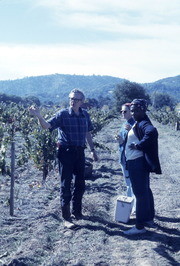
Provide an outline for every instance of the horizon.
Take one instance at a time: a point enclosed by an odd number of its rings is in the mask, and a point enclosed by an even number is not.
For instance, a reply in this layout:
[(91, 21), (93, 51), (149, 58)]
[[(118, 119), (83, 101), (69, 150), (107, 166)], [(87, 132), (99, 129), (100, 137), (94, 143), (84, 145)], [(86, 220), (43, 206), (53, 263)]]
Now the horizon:
[[(41, 75), (33, 76), (27, 76), (20, 78), (11, 79), (1, 80), (0, 81), (12, 81), (31, 78), (37, 77), (41, 77), (55, 75), (65, 75), (69, 76), (68, 75), (72, 76), (76, 75), (74, 76), (98, 76), (102, 77), (105, 76), (115, 78), (123, 79), (123, 78), (115, 76), (105, 75), (94, 75), (96, 74), (89, 75), (73, 74), (69, 74), (65, 73), (67, 74), (59, 73), (56, 73), (52, 74)], [(128, 81), (137, 83), (141, 84), (148, 83), (153, 83), (161, 80), (170, 78), (174, 78), (178, 76), (180, 76), (180, 74), (175, 76), (170, 76), (159, 79), (154, 81), (148, 82), (134, 82), (136, 81), (128, 80)], [(126, 78), (125, 80), (127, 80)]]
[(178, 76), (180, 67), (180, 0), (152, 0), (150, 3), (145, 0), (125, 0), (127, 1), (107, 0), (65, 0), (0, 0), (0, 28), (1, 32), (0, 41), (0, 80), (10, 80), (21, 79), (25, 77), (51, 75), (51, 73), (60, 73), (70, 75), (96, 75), (118, 77), (139, 83), (150, 83), (168, 77)]

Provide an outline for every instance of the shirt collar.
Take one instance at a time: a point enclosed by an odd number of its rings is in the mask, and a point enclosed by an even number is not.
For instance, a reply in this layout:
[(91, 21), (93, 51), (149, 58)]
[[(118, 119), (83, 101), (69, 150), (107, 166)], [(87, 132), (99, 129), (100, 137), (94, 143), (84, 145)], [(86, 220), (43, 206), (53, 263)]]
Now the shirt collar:
[[(74, 111), (70, 106), (69, 109), (69, 114), (72, 116), (76, 116), (75, 112)], [(81, 107), (79, 107), (79, 112), (81, 116), (85, 116), (84, 115), (83, 111)]]
[(131, 124), (135, 124), (133, 123), (135, 122), (133, 118), (131, 117), (127, 122)]

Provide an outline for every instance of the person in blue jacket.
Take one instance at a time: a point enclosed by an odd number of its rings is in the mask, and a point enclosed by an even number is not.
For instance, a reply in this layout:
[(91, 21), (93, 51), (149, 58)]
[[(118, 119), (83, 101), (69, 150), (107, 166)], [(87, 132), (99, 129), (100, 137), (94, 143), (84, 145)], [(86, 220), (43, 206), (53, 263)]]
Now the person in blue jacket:
[(153, 126), (149, 118), (146, 113), (147, 109), (147, 102), (143, 99), (134, 99), (131, 103), (130, 109), (133, 117), (136, 122), (128, 133), (128, 135), (125, 150), (125, 154), (127, 163), (127, 167), (132, 186), (133, 191), (136, 198), (136, 225), (130, 229), (124, 232), (125, 235), (130, 235), (141, 234), (146, 232), (145, 226), (149, 226), (153, 225), (154, 216), (155, 216), (154, 204), (154, 200), (152, 192), (150, 188), (150, 172), (153, 172), (157, 174), (161, 174), (161, 168), (158, 155), (158, 133), (157, 129)]

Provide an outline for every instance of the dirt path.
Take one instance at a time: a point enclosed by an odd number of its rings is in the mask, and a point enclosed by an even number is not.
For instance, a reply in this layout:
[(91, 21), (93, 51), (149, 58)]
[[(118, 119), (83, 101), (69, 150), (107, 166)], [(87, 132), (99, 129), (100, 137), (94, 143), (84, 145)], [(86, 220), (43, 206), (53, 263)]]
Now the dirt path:
[[(141, 236), (125, 237), (122, 232), (130, 227), (135, 222), (132, 218), (128, 224), (118, 223), (114, 221), (114, 212), (116, 199), (119, 194), (123, 194), (125, 188), (118, 161), (118, 149), (117, 144), (114, 140), (114, 135), (119, 131), (119, 121), (115, 120), (100, 132), (96, 139), (107, 146), (111, 150), (107, 151), (99, 151), (100, 162), (94, 164), (94, 179), (86, 181), (87, 190), (84, 197), (83, 208), (85, 219), (79, 222), (75, 231), (65, 230), (63, 227), (59, 205), (59, 183), (58, 174), (55, 172), (50, 175), (45, 186), (41, 186), (41, 174), (36, 171), (30, 164), (25, 171), (18, 173), (18, 177), (16, 181), (16, 208), (14, 217), (10, 217), (8, 204), (9, 182), (6, 177), (1, 177), (0, 190), (0, 207), (2, 211), (0, 221), (0, 265), (45, 265), (53, 266), (70, 265), (93, 266), (136, 265), (140, 266), (159, 265), (177, 265), (180, 260), (179, 251), (179, 236), (178, 225), (179, 201), (178, 176), (180, 172), (179, 160), (180, 150), (180, 134), (172, 131), (162, 126), (157, 125), (159, 133), (160, 158), (163, 170), (163, 176), (152, 175), (151, 182), (151, 186), (154, 193), (156, 209), (156, 218), (157, 228), (149, 229), (147, 233)], [(14, 258), (14, 264), (10, 263)]]

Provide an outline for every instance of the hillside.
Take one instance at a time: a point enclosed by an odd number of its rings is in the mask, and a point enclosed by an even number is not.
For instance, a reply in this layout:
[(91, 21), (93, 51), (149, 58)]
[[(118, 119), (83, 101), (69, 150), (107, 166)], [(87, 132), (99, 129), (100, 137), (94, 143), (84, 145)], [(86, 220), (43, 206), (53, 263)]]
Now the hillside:
[(28, 77), (21, 79), (4, 81), (0, 81), (0, 93), (5, 93), (9, 94), (16, 95), (23, 97), (32, 95), (38, 97), (42, 101), (47, 101), (52, 100), (50, 101), (57, 102), (67, 100), (68, 95), (70, 90), (74, 88), (78, 88), (84, 91), (86, 97), (93, 98), (97, 98), (101, 96), (105, 97), (109, 95), (112, 90), (114, 90), (115, 85), (121, 82), (123, 80), (115, 77), (107, 76), (94, 76), (73, 75), (53, 74), (55, 75), (40, 76), (32, 77)]
[(179, 101), (180, 101), (180, 75), (173, 77), (165, 78), (152, 83), (144, 83), (143, 85), (146, 90), (147, 88), (148, 93), (158, 92), (161, 93), (166, 93), (172, 96)]
[[(70, 230), (64, 229), (61, 216), (59, 197), (59, 177), (56, 171), (52, 172), (48, 177), (45, 185), (41, 186), (42, 173), (38, 172), (33, 166), (31, 162), (22, 169), (17, 169), (15, 185), (15, 216), (10, 218), (9, 213), (8, 197), (10, 186), (10, 179), (1, 175), (0, 182), (0, 206), (1, 210), (0, 223), (0, 265), (7, 266), (101, 266), (140, 266), (179, 265), (180, 257), (179, 251), (180, 247), (178, 240), (179, 236), (178, 226), (179, 220), (179, 178), (180, 166), (179, 162), (180, 152), (180, 136), (179, 132), (174, 131), (168, 127), (155, 123), (159, 133), (159, 151), (163, 174), (160, 176), (153, 174), (151, 177), (151, 185), (155, 200), (155, 207), (156, 211), (155, 222), (158, 227), (148, 229), (147, 233), (141, 236), (134, 236), (128, 237), (123, 234), (123, 230), (126, 230), (134, 224), (134, 216), (131, 217), (130, 221), (126, 224), (115, 222), (114, 217), (115, 206), (117, 195), (125, 193), (125, 188), (118, 160), (118, 145), (113, 136), (118, 132), (121, 121), (116, 119), (98, 133), (95, 140), (108, 146), (109, 150), (98, 150), (98, 154), (100, 158), (99, 162), (94, 163), (93, 178), (86, 181), (86, 192), (84, 196), (83, 207), (84, 219), (78, 222), (75, 230)], [(88, 157), (90, 151), (86, 151)]]
[[(85, 92), (86, 97), (90, 98), (107, 97), (111, 97), (111, 93), (114, 89), (117, 84), (122, 82), (123, 79), (115, 77), (110, 76), (106, 76), (92, 75), (93, 76), (76, 75), (54, 74), (55, 75), (38, 76), (30, 77), (26, 77), (22, 79), (0, 81), (0, 93), (4, 93), (23, 97), (30, 96), (35, 96), (39, 98), (42, 102), (47, 101), (52, 101), (55, 103), (66, 101), (69, 91), (74, 88), (79, 88)], [(147, 83), (141, 84), (147, 91), (150, 94), (154, 92), (160, 92), (167, 93), (175, 98), (180, 102), (180, 75), (175, 77), (167, 78), (151, 83)]]

